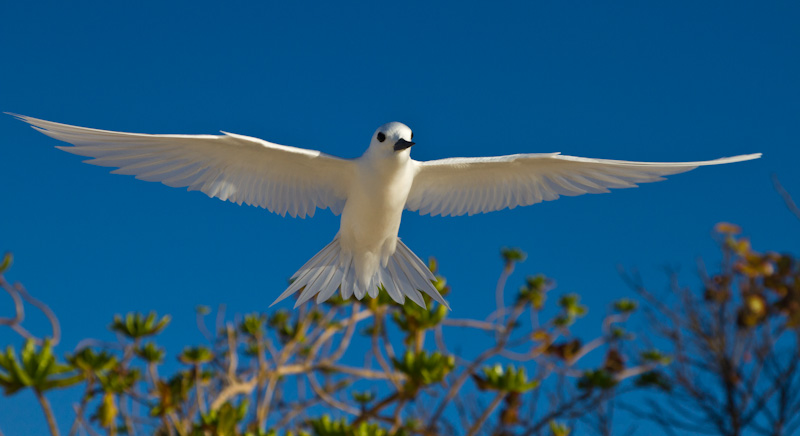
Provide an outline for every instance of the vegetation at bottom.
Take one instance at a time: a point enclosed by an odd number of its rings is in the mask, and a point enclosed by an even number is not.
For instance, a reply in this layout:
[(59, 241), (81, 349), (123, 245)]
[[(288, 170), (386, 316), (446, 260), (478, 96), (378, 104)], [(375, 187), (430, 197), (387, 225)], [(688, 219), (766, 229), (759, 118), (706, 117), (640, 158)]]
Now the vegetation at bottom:
[[(480, 319), (461, 318), (425, 297), (426, 307), (394, 304), (385, 294), (361, 301), (334, 299), (320, 305), (308, 303), (298, 309), (225, 316), (224, 309), (196, 308), (198, 328), (206, 340), (169, 351), (159, 344), (159, 335), (170, 327), (170, 316), (156, 313), (128, 313), (114, 316), (108, 331), (81, 342), (77, 350), (57, 351), (61, 336), (57, 315), (22, 286), (6, 279), (13, 260), (8, 254), (0, 262), (0, 286), (11, 296), (16, 316), (0, 319), (0, 324), (17, 332), (22, 339), (0, 351), (0, 387), (8, 398), (28, 390), (36, 396), (51, 434), (276, 436), (507, 435), (633, 434), (639, 421), (648, 420), (670, 433), (791, 435), (797, 433), (800, 422), (800, 265), (792, 255), (756, 251), (735, 225), (720, 224), (715, 229), (723, 259), (713, 273), (701, 268), (699, 287), (683, 287), (674, 273), (668, 274), (669, 292), (651, 293), (636, 272), (623, 271), (632, 297), (608, 303), (600, 324), (580, 331), (596, 331), (594, 337), (580, 337), (572, 332), (589, 311), (578, 293), (558, 292), (554, 281), (540, 274), (517, 279), (512, 275), (526, 255), (518, 249), (501, 250), (501, 268), (490, 313)], [(63, 388), (75, 393), (71, 422), (58, 422), (47, 395)], [(52, 324), (52, 334), (39, 338), (23, 326), (26, 307), (41, 310)], [(434, 258), (429, 261), (437, 289), (445, 296), (451, 291)], [(469, 289), (461, 292), (492, 298), (492, 293)], [(625, 412), (623, 423), (613, 418)]]

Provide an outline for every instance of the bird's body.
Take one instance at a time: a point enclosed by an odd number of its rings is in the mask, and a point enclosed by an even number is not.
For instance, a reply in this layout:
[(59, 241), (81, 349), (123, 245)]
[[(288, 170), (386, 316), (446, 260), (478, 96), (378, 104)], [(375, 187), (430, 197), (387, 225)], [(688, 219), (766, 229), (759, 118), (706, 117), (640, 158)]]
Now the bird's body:
[[(340, 229), (333, 241), (295, 274), (295, 281), (276, 301), (283, 299), (304, 287), (296, 303), (300, 304), (317, 294), (317, 301), (323, 301), (339, 288), (344, 299), (354, 295), (358, 300), (368, 294), (375, 298), (381, 284), (392, 299), (401, 304), (406, 296), (422, 306), (425, 302), (416, 290), (421, 290), (443, 304), (447, 304), (431, 284), (432, 275), (424, 263), (399, 240), (398, 236), (401, 219), (418, 167), (410, 157), (411, 129), (400, 123), (389, 123), (379, 129), (384, 139), (380, 141), (375, 136), (366, 152), (353, 161), (345, 192), (346, 199), (342, 210)], [(399, 142), (407, 146), (399, 150), (394, 144)], [(392, 138), (390, 147), (383, 146), (388, 138)]]
[(421, 290), (443, 305), (448, 305), (431, 283), (433, 276), (424, 263), (398, 239), (398, 234), (403, 210), (443, 216), (481, 213), (557, 199), (561, 195), (608, 192), (608, 188), (629, 188), (641, 183), (663, 180), (661, 176), (684, 172), (700, 166), (729, 163), (759, 158), (760, 153), (700, 162), (650, 163), (581, 158), (551, 153), (475, 158), (454, 158), (419, 163), (410, 158), (413, 134), (405, 124), (394, 122), (383, 125), (373, 135), (369, 147), (361, 157), (349, 161), (318, 152), (275, 144), (255, 138), (228, 133), (221, 135), (151, 135), (108, 131), (71, 126), (18, 115), (13, 115), (47, 135), (74, 145), (59, 149), (93, 158), (87, 163), (118, 168), (114, 173), (130, 174), (142, 179), (200, 191), (223, 200), (260, 206), (276, 213), (302, 217), (313, 216), (316, 208), (327, 208), (341, 216), (340, 229), (334, 239), (295, 274), (293, 283), (275, 302), (300, 291), (296, 306), (315, 296), (318, 302), (327, 300), (339, 289), (343, 298), (377, 296), (380, 288), (400, 304), (407, 297), (424, 307)]
[(351, 253), (355, 259), (356, 275), (360, 285), (366, 287), (380, 264), (385, 265), (388, 258), (395, 253), (402, 213), (413, 181), (413, 168), (407, 152), (404, 159), (377, 159), (368, 153), (356, 160), (354, 180), (349, 186), (346, 202), (342, 213), (339, 234), (340, 244), (344, 252)]

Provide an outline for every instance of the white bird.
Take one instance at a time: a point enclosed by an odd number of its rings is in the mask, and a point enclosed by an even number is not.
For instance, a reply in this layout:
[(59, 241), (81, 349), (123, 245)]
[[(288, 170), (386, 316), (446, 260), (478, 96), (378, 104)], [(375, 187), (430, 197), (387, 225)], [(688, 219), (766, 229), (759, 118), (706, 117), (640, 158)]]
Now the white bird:
[(631, 188), (637, 184), (663, 180), (662, 176), (689, 171), (699, 166), (723, 164), (760, 158), (760, 153), (696, 162), (658, 163), (595, 159), (567, 156), (558, 153), (520, 154), (494, 157), (454, 158), (422, 162), (410, 158), (413, 135), (410, 128), (400, 122), (391, 122), (379, 127), (371, 137), (370, 145), (361, 157), (352, 160), (339, 158), (316, 151), (275, 144), (256, 138), (224, 132), (220, 135), (178, 135), (125, 133), (72, 126), (10, 113), (46, 135), (73, 145), (56, 147), (71, 153), (92, 158), (86, 163), (118, 168), (111, 173), (133, 175), (138, 179), (201, 191), (210, 197), (261, 207), (284, 216), (300, 217), (313, 216), (316, 208), (328, 208), (341, 218), (340, 229), (334, 239), (293, 275), (294, 280), (272, 305), (301, 290), (295, 307), (316, 296), (317, 303), (327, 300), (339, 289), (342, 299), (376, 297), (381, 285), (393, 300), (402, 305), (406, 297), (424, 307), (421, 291), (445, 306), (450, 307), (431, 283), (434, 278), (426, 265), (397, 237), (403, 209), (425, 214), (448, 216), (470, 215), (529, 205), (566, 196), (608, 192), (608, 188)]

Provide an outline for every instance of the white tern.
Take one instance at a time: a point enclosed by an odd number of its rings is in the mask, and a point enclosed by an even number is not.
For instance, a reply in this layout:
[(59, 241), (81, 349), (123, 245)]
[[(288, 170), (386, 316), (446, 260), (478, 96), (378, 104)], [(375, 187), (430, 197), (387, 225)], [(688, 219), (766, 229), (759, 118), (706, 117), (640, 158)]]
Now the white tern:
[(86, 163), (117, 168), (111, 173), (133, 175), (138, 179), (201, 191), (209, 196), (237, 203), (258, 206), (283, 216), (302, 217), (313, 216), (316, 208), (328, 208), (341, 218), (340, 229), (334, 239), (293, 275), (294, 280), (272, 305), (301, 290), (295, 307), (316, 296), (317, 303), (327, 300), (339, 289), (343, 298), (377, 297), (381, 285), (393, 300), (402, 305), (406, 297), (424, 307), (421, 291), (445, 306), (450, 307), (431, 283), (434, 277), (425, 264), (397, 237), (403, 209), (425, 214), (448, 216), (482, 213), (588, 193), (605, 193), (610, 188), (629, 188), (641, 183), (660, 181), (663, 176), (689, 171), (699, 166), (731, 163), (759, 158), (760, 153), (696, 162), (658, 163), (595, 159), (567, 156), (556, 153), (522, 154), (495, 157), (453, 158), (421, 162), (410, 158), (413, 135), (410, 128), (400, 122), (391, 122), (377, 128), (364, 155), (354, 159), (342, 159), (316, 151), (275, 144), (257, 138), (224, 132), (220, 135), (178, 135), (125, 133), (72, 126), (10, 113), (46, 135), (73, 145), (56, 147), (71, 153), (92, 158)]

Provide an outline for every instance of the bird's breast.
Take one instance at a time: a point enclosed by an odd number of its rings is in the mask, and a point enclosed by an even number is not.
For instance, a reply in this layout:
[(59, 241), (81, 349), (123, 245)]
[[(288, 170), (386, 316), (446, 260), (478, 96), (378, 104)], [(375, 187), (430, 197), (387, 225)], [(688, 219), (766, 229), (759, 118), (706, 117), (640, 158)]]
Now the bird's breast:
[(355, 182), (349, 191), (341, 219), (340, 236), (343, 245), (351, 246), (354, 251), (366, 250), (376, 252), (383, 252), (387, 243), (393, 248), (398, 233), (401, 218), (413, 179), (413, 172), (404, 168), (394, 171), (384, 169), (367, 167), (358, 169)]

